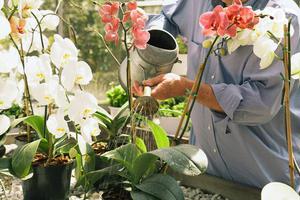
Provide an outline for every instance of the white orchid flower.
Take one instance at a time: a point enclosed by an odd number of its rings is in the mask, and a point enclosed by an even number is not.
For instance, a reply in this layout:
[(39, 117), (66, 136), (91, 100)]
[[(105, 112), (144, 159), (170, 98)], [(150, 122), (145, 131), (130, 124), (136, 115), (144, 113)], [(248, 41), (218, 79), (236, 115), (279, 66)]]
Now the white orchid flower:
[(292, 78), (296, 79), (300, 79), (300, 52), (292, 56), (291, 61), (291, 70)]
[(278, 46), (274, 41), (265, 36), (262, 36), (255, 41), (253, 49), (254, 54), (261, 59), (260, 66), (261, 69), (264, 69), (268, 67), (273, 63), (275, 56), (275, 52)]
[(39, 105), (43, 106), (55, 103), (55, 99), (57, 95), (57, 90), (59, 86), (57, 77), (52, 77), (49, 81), (44, 83), (31, 85), (30, 90), (32, 97), (38, 101)]
[(82, 124), (81, 122), (81, 134), (85, 140), (86, 142), (91, 143), (92, 141), (92, 137), (95, 137), (99, 135), (101, 131), (99, 127), (99, 123), (96, 119), (92, 118), (87, 118), (89, 119), (84, 120)]
[(69, 132), (69, 130), (67, 122), (64, 118), (64, 112), (61, 110), (60, 110), (55, 114), (51, 114), (48, 119), (47, 122), (47, 127), (50, 133), (56, 137), (54, 138), (60, 138), (66, 134), (70, 133)]
[(64, 88), (60, 85), (59, 84), (54, 98), (55, 99), (55, 103), (59, 108), (63, 109), (67, 109), (69, 105), (68, 100), (66, 94), (66, 90), (65, 92)]
[(38, 57), (37, 56), (27, 57), (25, 59), (25, 72), (27, 76), (29, 84), (30, 83), (39, 83), (42, 81), (48, 81), (51, 77), (52, 75), (52, 71), (50, 61), (50, 56), (47, 54), (43, 54)]
[(12, 47), (11, 46), (9, 50), (4, 50), (0, 52), (0, 73), (8, 73), (12, 72), (12, 70), (16, 68), (20, 62), (20, 60), (18, 52), (16, 48)]
[(236, 37), (234, 38), (229, 39), (227, 43), (228, 50), (229, 54), (233, 53), (236, 49), (237, 50), (240, 46), (253, 45), (254, 41), (252, 40), (251, 35), (252, 35), (254, 31), (249, 29), (245, 29), (238, 32)]
[[(284, 10), (279, 8), (268, 7), (262, 11), (259, 11), (259, 14), (266, 15), (266, 17), (260, 19), (260, 22), (255, 26), (254, 31), (252, 35), (252, 40), (255, 40), (260, 37), (268, 34), (268, 32), (271, 32), (276, 38), (281, 39), (284, 37), (284, 28), (283, 30), (284, 25), (288, 24), (288, 19)], [(291, 27), (291, 35), (293, 35), (294, 31), (293, 27)]]
[(78, 124), (81, 124), (84, 119), (90, 118), (92, 114), (93, 114), (98, 110), (97, 99), (91, 94), (87, 92), (84, 92), (81, 91), (77, 92), (72, 100), (71, 100), (68, 112), (68, 115), (71, 120)]
[(296, 191), (295, 191), (289, 186), (285, 184), (277, 182), (273, 182), (268, 184), (263, 188), (263, 189), (261, 193), (261, 200), (300, 200), (300, 196), (298, 195)]
[(15, 103), (21, 107), (23, 107), (23, 100), (25, 88), (25, 86), (24, 79), (23, 81), (22, 79), (18, 81), (16, 80), (18, 88), (18, 91), (17, 96), (15, 102)]
[(0, 109), (2, 109), (2, 110), (10, 108), (17, 97), (18, 93), (18, 86), (16, 82), (12, 80), (8, 79), (1, 79), (0, 77)]
[(1, 10), (4, 4), (4, 0), (0, 0), (0, 28), (1, 26), (0, 33), (0, 40), (6, 38), (9, 34), (11, 31), (11, 29), (10, 24), (8, 20), (2, 12)]
[[(49, 10), (36, 10), (34, 11), (33, 12), (35, 16), (36, 16), (40, 23), (42, 31), (47, 30), (45, 29), (52, 30), (56, 30), (57, 26), (59, 25), (60, 19), (53, 11)], [(33, 17), (27, 19), (27, 23), (26, 25), (27, 29), (32, 30), (36, 29), (37, 33), (40, 30), (35, 28), (38, 26), (37, 20)]]
[(26, 18), (30, 16), (31, 16), (31, 12), (35, 10), (38, 10), (40, 7), (44, 2), (41, 0), (19, 0), (18, 5), (18, 10), (21, 17)]
[(63, 86), (69, 91), (72, 90), (75, 84), (83, 85), (87, 85), (91, 81), (93, 77), (91, 68), (90, 67), (86, 62), (82, 61), (78, 62), (76, 61), (72, 61), (67, 64), (63, 67), (61, 78)]
[[(22, 37), (22, 43), (24, 51), (30, 53), (34, 51), (42, 52), (43, 48), (42, 41), (41, 43), (40, 33), (36, 31), (34, 32), (26, 32)], [(47, 49), (49, 46), (49, 41), (47, 37), (43, 34), (42, 35), (44, 47), (44, 49)]]
[(53, 44), (51, 48), (50, 54), (51, 58), (52, 61), (57, 68), (61, 68), (62, 67), (71, 61), (77, 61), (78, 59), (78, 51), (76, 47), (72, 41), (70, 39), (66, 38), (63, 39), (61, 36), (56, 34), (54, 37), (55, 42)]
[(0, 136), (6, 133), (10, 127), (10, 119), (5, 115), (0, 115)]
[(41, 25), (43, 30), (46, 29), (55, 31), (58, 26), (60, 22), (60, 20), (58, 16), (56, 15), (55, 14), (53, 11), (49, 10), (41, 10), (39, 11), (41, 16), (43, 16), (40, 18), (43, 18), (41, 22)]

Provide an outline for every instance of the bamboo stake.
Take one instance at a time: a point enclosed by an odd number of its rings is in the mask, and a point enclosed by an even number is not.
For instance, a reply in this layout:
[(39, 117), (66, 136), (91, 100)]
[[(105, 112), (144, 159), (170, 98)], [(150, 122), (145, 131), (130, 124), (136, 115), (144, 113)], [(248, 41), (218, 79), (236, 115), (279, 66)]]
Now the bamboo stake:
[(288, 25), (285, 25), (284, 28), (285, 35), (284, 40), (284, 71), (285, 75), (284, 84), (285, 91), (284, 92), (284, 98), (285, 118), (285, 127), (286, 131), (287, 145), (289, 157), (289, 161), (290, 181), (290, 185), (293, 189), (295, 186), (295, 175), (294, 177), (295, 166), (293, 160), (294, 155), (293, 154), (292, 130), (291, 122), (290, 101), (290, 64), (291, 66), (290, 59), (290, 30)]

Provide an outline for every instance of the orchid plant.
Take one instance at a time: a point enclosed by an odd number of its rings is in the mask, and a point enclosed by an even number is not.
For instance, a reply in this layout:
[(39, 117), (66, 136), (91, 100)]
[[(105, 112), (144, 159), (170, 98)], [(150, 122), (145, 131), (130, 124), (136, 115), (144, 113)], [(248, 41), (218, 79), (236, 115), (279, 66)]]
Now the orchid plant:
[[(98, 101), (93, 95), (83, 90), (82, 86), (88, 85), (93, 77), (91, 68), (87, 63), (79, 59), (79, 51), (73, 41), (54, 33), (60, 22), (65, 21), (53, 11), (39, 9), (44, 1), (28, 0), (10, 1), (4, 6), (4, 0), (0, 0), (0, 22), (1, 26), (0, 35), (1, 42), (0, 51), (0, 125), (0, 139), (4, 138), (9, 129), (21, 123), (26, 124), (28, 136), (32, 129), (37, 134), (39, 139), (29, 143), (19, 148), (12, 157), (1, 161), (8, 163), (11, 173), (20, 178), (25, 178), (31, 171), (32, 162), (37, 153), (42, 154), (45, 160), (43, 166), (51, 166), (57, 157), (69, 156), (67, 160), (74, 158), (85, 167), (87, 162), (83, 159), (93, 155), (90, 145), (92, 138), (100, 135), (99, 120), (93, 114), (97, 112), (105, 113), (104, 109), (98, 106)], [(3, 113), (15, 103), (24, 108), (26, 117), (12, 121)], [(19, 159), (25, 157), (29, 159)], [(50, 35), (49, 39), (46, 35)]]

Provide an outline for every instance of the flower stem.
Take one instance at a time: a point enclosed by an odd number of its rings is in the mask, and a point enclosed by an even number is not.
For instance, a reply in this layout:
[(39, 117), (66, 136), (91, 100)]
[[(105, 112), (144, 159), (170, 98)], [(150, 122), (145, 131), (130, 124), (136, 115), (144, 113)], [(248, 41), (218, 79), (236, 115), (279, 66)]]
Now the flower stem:
[[(126, 29), (126, 28), (123, 22), (120, 22), (121, 25), (124, 33), (124, 40), (123, 42), (125, 47), (127, 59), (127, 69), (126, 73), (127, 77), (127, 91), (129, 99), (129, 105), (131, 121), (131, 131), (132, 143), (134, 143), (135, 145), (136, 139), (136, 131), (135, 122), (133, 114), (133, 97), (132, 88), (131, 69), (131, 63), (130, 48), (128, 45), (127, 36), (129, 29)], [(121, 5), (121, 10), (124, 15), (124, 12), (122, 7)]]
[(119, 67), (121, 65), (117, 58), (116, 57), (108, 46), (104, 39), (103, 35), (97, 31), (95, 29), (95, 31), (99, 36), (103, 42), (105, 46), (105, 47), (110, 54), (114, 60), (118, 65)]
[(285, 25), (284, 28), (284, 34), (285, 32), (284, 41), (284, 46), (283, 50), (284, 54), (284, 70), (285, 74), (284, 85), (284, 98), (285, 118), (285, 127), (286, 131), (287, 145), (289, 157), (290, 182), (290, 186), (295, 189), (295, 178), (294, 174), (295, 168), (293, 157), (294, 159), (293, 150), (293, 146), (292, 129), (291, 122), (290, 101), (290, 78), (291, 58), (291, 50), (290, 33), (290, 29), (291, 21), (289, 21), (289, 25)]
[[(203, 75), (203, 73), (206, 67), (210, 54), (211, 54), (216, 43), (219, 38), (218, 35), (214, 40), (203, 63), (200, 66), (197, 73), (196, 79), (193, 85), (192, 89), (185, 106), (181, 118), (179, 125), (178, 125), (176, 133), (173, 140), (173, 145), (176, 145), (177, 142), (181, 140), (188, 126), (192, 111), (199, 91)], [(185, 119), (186, 117), (186, 120), (183, 128), (182, 131), (181, 130)], [(181, 132), (181, 134), (179, 136), (180, 130)]]

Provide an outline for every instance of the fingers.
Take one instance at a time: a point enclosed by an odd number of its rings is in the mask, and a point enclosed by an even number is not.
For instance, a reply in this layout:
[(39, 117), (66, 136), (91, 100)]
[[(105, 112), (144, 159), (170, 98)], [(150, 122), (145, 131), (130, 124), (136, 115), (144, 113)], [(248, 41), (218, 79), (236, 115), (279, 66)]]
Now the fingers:
[(134, 95), (135, 94), (137, 96), (143, 96), (143, 87), (139, 85), (140, 84), (136, 81), (135, 81), (132, 87), (132, 91)]
[(145, 86), (149, 86), (152, 87), (157, 85), (162, 82), (165, 75), (166, 74), (161, 74), (161, 75), (154, 77), (154, 78), (143, 81), (143, 85)]
[(158, 84), (152, 91), (151, 96), (158, 100), (164, 100), (168, 98), (168, 95), (166, 89), (163, 84)]

